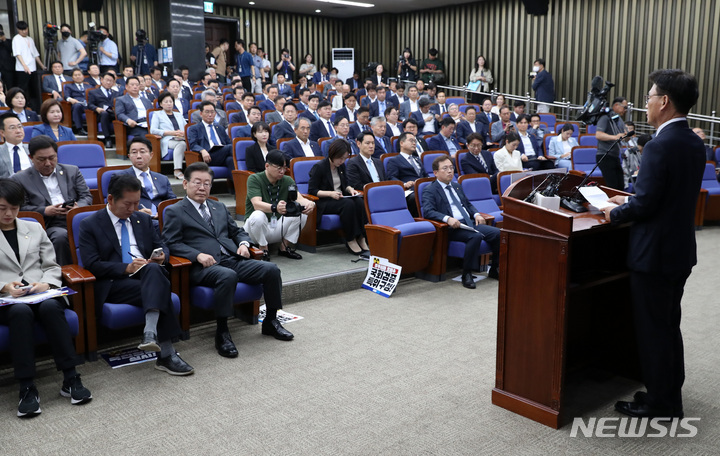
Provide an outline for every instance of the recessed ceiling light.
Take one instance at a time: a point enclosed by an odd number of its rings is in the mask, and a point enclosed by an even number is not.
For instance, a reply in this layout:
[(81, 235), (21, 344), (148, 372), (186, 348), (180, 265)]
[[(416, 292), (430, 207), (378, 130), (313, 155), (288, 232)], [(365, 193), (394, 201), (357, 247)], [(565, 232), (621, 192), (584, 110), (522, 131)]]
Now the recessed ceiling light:
[(353, 1), (339, 0), (315, 0), (317, 1), (327, 3), (337, 4), (349, 6), (364, 7), (368, 8), (376, 6), (374, 4), (366, 3), (362, 3)]
[(315, 11), (316, 13), (320, 13), (322, 11), (320, 9), (316, 9)]
[(254, 1), (250, 1), (249, 4), (250, 5), (255, 5), (255, 2)]

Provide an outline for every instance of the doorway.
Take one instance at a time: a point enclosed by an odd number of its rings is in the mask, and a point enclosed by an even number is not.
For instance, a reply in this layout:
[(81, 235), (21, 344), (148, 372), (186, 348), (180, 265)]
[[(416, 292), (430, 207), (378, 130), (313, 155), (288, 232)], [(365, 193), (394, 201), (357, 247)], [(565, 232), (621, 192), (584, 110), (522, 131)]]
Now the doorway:
[(228, 40), (229, 46), (226, 56), (226, 61), (228, 66), (234, 66), (236, 53), (234, 47), (235, 40), (239, 35), (239, 20), (230, 18), (225, 19), (219, 18), (211, 18), (205, 17), (205, 36), (206, 42), (210, 47), (211, 51), (219, 45), (221, 39), (224, 38)]

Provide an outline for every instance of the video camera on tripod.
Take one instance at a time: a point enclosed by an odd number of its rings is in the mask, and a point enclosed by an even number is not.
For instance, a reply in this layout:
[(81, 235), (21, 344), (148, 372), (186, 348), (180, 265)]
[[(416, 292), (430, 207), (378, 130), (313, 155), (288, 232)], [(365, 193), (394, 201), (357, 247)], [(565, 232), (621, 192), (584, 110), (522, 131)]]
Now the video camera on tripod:
[(615, 84), (603, 80), (602, 76), (595, 76), (591, 82), (591, 89), (588, 93), (586, 102), (580, 114), (576, 120), (590, 124), (595, 125), (601, 116), (607, 114), (611, 111), (608, 101), (608, 95), (609, 91)]
[(99, 64), (99, 60), (98, 49), (101, 42), (105, 40), (105, 35), (101, 31), (97, 30), (96, 25), (93, 21), (88, 24), (88, 33), (87, 44), (89, 60), (89, 64)]
[(56, 50), (57, 35), (60, 28), (59, 26), (49, 23), (51, 22), (46, 21), (43, 26), (43, 33), (45, 49), (45, 54), (46, 56), (45, 61), (45, 65), (48, 69), (54, 61), (58, 60), (57, 49)]

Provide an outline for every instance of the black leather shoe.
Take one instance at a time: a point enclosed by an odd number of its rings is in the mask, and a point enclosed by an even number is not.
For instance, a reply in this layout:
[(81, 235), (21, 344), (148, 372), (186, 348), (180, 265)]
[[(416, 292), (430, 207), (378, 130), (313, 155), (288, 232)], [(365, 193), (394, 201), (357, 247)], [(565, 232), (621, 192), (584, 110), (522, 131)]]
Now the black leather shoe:
[(263, 261), (271, 262), (269, 253), (267, 250), (263, 250), (263, 253), (261, 259)]
[(499, 272), (497, 268), (491, 268), (488, 272), (488, 278), (498, 280), (499, 278)]
[(298, 260), (302, 259), (302, 256), (294, 250), (288, 247), (287, 246), (286, 250), (279, 250), (278, 255), (283, 256), (287, 258)]
[(643, 391), (638, 391), (634, 394), (633, 398), (636, 403), (641, 404), (646, 404), (647, 397), (647, 393)]
[(104, 144), (106, 149), (111, 149), (115, 147), (112, 141), (113, 140), (105, 140)]
[(683, 418), (683, 413), (676, 414), (671, 410), (669, 410), (654, 408), (644, 403), (641, 403), (637, 401), (633, 402), (619, 401), (615, 405), (615, 410), (619, 412), (632, 417), (663, 418), (676, 418), (674, 417)]
[(156, 362), (155, 369), (163, 371), (175, 376), (184, 376), (194, 374), (194, 369), (182, 359), (180, 357), (177, 353), (175, 353), (164, 358), (158, 358)]
[(151, 332), (144, 332), (143, 337), (141, 342), (138, 346), (138, 349), (143, 350), (149, 352), (159, 352), (161, 349), (158, 343), (157, 338), (155, 333)]
[(473, 279), (472, 273), (464, 273), (462, 276), (462, 284), (465, 288), (472, 289), (476, 289), (476, 285)]
[(83, 129), (80, 129), (74, 134), (82, 136), (86, 136), (88, 135), (87, 131)]
[(230, 333), (226, 331), (215, 335), (215, 346), (218, 352), (221, 356), (229, 358), (233, 358), (238, 356), (238, 352), (231, 338)]
[(290, 332), (285, 329), (277, 319), (274, 319), (269, 321), (265, 320), (262, 325), (262, 334), (272, 336), (279, 340), (288, 341), (293, 339), (294, 335)]

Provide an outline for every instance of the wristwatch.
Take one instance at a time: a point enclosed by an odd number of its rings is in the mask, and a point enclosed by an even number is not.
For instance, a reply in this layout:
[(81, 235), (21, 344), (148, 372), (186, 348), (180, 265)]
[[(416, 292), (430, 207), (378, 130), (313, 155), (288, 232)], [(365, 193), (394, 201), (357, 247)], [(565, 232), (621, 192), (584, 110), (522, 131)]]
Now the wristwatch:
[(271, 204), (271, 213), (276, 213), (277, 211), (277, 205), (275, 204)]
[(250, 247), (250, 243), (246, 241), (243, 241), (239, 243), (240, 246), (244, 246), (249, 249)]

